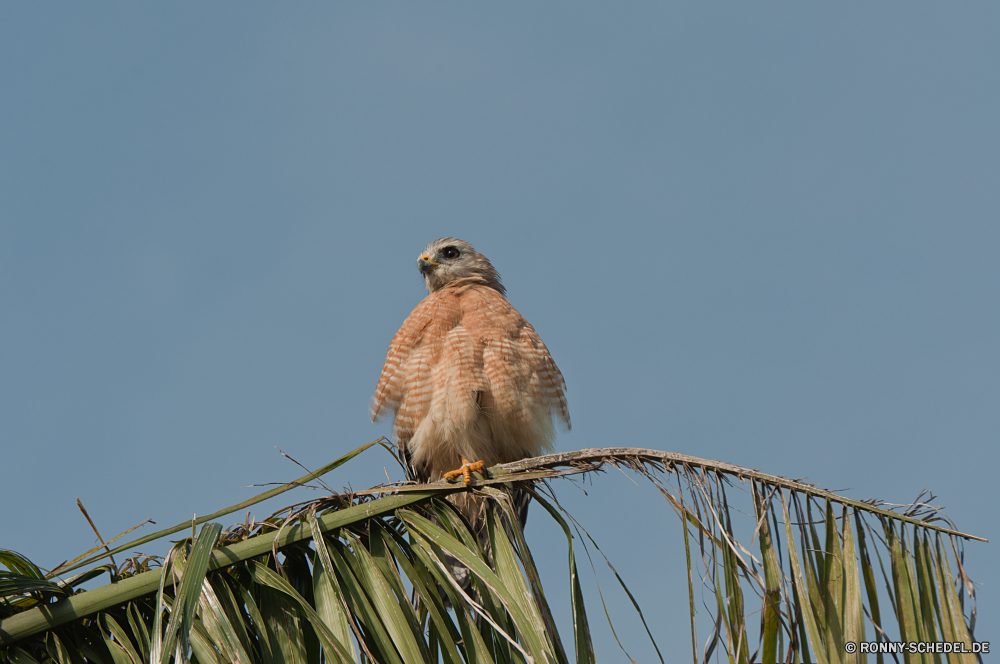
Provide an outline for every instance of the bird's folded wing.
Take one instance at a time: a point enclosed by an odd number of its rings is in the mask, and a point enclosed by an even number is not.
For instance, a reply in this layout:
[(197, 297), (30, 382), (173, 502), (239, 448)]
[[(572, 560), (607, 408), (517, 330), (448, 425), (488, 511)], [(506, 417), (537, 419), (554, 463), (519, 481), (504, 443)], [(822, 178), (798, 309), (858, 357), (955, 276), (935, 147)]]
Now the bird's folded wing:
[(387, 352), (385, 362), (375, 391), (370, 402), (369, 413), (373, 422), (379, 419), (396, 413), (407, 391), (415, 385), (429, 385), (428, 376), (422, 375), (429, 371), (440, 349), (445, 333), (458, 324), (461, 314), (457, 299), (445, 291), (439, 291), (423, 299), (407, 318), (394, 337)]

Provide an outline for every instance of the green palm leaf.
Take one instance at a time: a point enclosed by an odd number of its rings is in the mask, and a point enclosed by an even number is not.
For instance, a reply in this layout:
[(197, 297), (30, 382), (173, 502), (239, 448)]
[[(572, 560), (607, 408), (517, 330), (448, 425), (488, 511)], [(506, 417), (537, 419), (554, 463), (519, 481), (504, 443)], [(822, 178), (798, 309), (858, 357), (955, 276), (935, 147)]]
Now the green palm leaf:
[[(962, 541), (979, 539), (956, 530), (935, 511), (890, 511), (877, 503), (847, 499), (806, 484), (718, 462), (650, 450), (613, 448), (539, 457), (496, 468), (469, 489), (460, 484), (393, 485), (324, 499), (253, 525), (244, 524), (224, 533), (212, 519), (253, 503), (257, 498), (207, 516), (197, 537), (177, 543), (159, 569), (148, 560), (92, 567), (67, 582), (45, 573), (23, 556), (0, 549), (0, 662), (229, 662), (274, 664), (335, 662), (568, 663), (534, 557), (511, 507), (507, 484), (529, 492), (566, 535), (575, 661), (591, 663), (595, 657), (576, 554), (585, 530), (538, 481), (599, 471), (610, 463), (632, 469), (651, 481), (681, 520), (686, 555), (694, 662), (723, 658), (735, 663), (791, 661), (844, 662), (869, 661), (866, 654), (848, 651), (873, 633), (873, 643), (885, 647), (899, 641), (944, 639), (974, 647), (961, 596), (972, 592), (959, 550)], [(702, 651), (698, 652), (693, 580), (714, 595), (713, 629)], [(486, 500), (481, 533), (474, 530), (447, 497), (470, 489)], [(269, 497), (339, 466), (375, 444), (371, 442), (292, 484), (261, 494)], [(731, 507), (727, 486), (732, 482), (750, 483), (750, 509)], [(62, 567), (63, 574), (151, 540), (147, 537)], [(750, 514), (752, 535), (746, 543), (736, 536), (731, 515)], [(107, 571), (117, 582), (79, 593), (74, 586)], [(643, 618), (620, 573), (611, 571)], [(191, 527), (190, 522), (155, 534), (160, 537)], [(878, 603), (883, 591), (894, 609), (887, 613)], [(948, 661), (972, 661), (973, 654), (959, 654)], [(877, 559), (884, 584), (879, 585), (873, 561)]]

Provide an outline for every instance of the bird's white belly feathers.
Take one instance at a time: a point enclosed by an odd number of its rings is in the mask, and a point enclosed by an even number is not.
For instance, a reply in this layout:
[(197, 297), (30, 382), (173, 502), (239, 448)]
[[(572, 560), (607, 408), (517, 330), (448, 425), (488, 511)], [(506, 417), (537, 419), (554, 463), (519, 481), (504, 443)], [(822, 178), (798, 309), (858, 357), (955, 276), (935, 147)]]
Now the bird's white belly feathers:
[(445, 381), (437, 384), (427, 412), (418, 425), (408, 445), (415, 466), (426, 468), (430, 481), (437, 481), (444, 473), (459, 467), (463, 457), (471, 461), (483, 460), (488, 467), (538, 455), (551, 450), (555, 433), (549, 408), (542, 404), (524, 403), (529, 395), (526, 390), (515, 403), (497, 403), (488, 383), (480, 390), (454, 389)]

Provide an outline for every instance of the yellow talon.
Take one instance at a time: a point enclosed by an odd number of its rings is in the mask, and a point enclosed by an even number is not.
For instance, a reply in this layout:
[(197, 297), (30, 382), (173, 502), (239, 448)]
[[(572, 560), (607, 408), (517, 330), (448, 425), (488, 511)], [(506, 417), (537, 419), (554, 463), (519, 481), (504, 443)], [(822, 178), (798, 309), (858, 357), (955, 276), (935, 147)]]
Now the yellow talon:
[(449, 481), (463, 475), (465, 486), (470, 486), (472, 479), (471, 472), (482, 472), (484, 465), (484, 461), (469, 462), (463, 455), (462, 460), (462, 466), (458, 469), (447, 472), (442, 476)]

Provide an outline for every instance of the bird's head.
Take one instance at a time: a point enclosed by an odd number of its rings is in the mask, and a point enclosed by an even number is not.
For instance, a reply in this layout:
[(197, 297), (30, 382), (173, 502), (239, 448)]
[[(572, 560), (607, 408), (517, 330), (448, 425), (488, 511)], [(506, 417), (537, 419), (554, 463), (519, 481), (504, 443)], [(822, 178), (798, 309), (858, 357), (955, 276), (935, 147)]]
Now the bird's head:
[(475, 251), (471, 244), (454, 238), (441, 238), (427, 245), (417, 261), (418, 269), (423, 274), (429, 294), (448, 286), (462, 279), (478, 277), (488, 286), (504, 294), (505, 289), (496, 270), (485, 256)]

